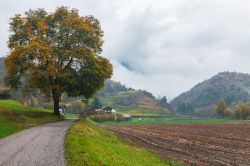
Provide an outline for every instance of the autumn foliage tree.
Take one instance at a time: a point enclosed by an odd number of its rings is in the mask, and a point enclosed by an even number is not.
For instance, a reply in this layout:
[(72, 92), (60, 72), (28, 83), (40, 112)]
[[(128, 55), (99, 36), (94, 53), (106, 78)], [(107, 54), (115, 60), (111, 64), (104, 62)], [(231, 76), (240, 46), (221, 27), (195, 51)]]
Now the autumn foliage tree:
[(238, 119), (246, 120), (246, 119), (250, 120), (250, 106), (248, 104), (244, 103), (238, 103), (233, 110), (234, 111), (233, 114), (233, 118)]
[(218, 104), (215, 110), (216, 115), (217, 114), (223, 118), (228, 114), (228, 111), (224, 101), (225, 100), (221, 100)]
[(59, 7), (55, 12), (49, 13), (43, 9), (31, 10), (22, 15), (18, 14), (11, 18), (10, 23), (10, 33), (8, 44), (10, 51), (5, 59), (5, 63), (7, 71), (6, 82), (11, 88), (19, 88), (25, 82), (29, 88), (39, 89), (48, 96), (52, 98), (54, 103), (54, 113), (59, 115), (59, 104), (62, 93), (65, 93), (69, 96), (83, 96), (88, 99), (103, 86), (105, 80), (111, 77), (112, 73), (112, 66), (107, 59), (101, 56), (103, 41), (103, 32), (101, 29), (99, 21), (92, 16), (80, 16), (77, 10), (64, 7)]

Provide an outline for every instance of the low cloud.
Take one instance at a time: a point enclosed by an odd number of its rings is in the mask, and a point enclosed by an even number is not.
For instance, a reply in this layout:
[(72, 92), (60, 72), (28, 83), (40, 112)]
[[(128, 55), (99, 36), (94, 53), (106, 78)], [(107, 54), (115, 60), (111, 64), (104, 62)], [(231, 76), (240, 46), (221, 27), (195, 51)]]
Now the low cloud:
[(161, 0), (157, 1), (149, 0), (130, 0), (126, 1), (118, 0), (81, 0), (75, 0), (71, 1), (61, 0), (39, 0), (35, 1), (31, 0), (23, 1), (12, 0), (0, 2), (1, 25), (0, 30), (0, 52), (2, 56), (7, 53), (6, 43), (8, 36), (8, 19), (16, 13), (22, 13), (28, 9), (42, 7), (52, 12), (58, 6), (63, 5), (77, 8), (82, 15), (89, 14), (93, 15), (100, 20), (105, 33), (105, 41), (103, 55), (109, 58), (114, 65), (114, 74), (113, 79), (121, 82), (130, 87), (149, 90), (156, 95), (166, 96), (170, 99), (189, 89), (195, 84), (204, 80), (221, 71), (227, 71), (250, 72), (249, 58), (250, 46), (250, 23), (249, 19), (250, 11), (250, 2), (246, 0), (212, 0), (208, 1), (194, 0)]

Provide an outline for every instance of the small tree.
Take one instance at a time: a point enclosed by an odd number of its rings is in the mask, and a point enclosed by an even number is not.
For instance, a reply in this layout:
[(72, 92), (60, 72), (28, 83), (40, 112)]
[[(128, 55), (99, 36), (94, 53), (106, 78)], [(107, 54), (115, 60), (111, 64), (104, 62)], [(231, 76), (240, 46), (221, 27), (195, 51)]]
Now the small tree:
[(81, 114), (79, 113), (83, 111), (87, 108), (87, 105), (81, 101), (80, 100), (76, 100), (71, 102), (67, 105), (67, 108), (70, 112), (75, 113)]
[(216, 110), (215, 108), (215, 113), (222, 117), (223, 119), (228, 113), (228, 111), (226, 106), (224, 100), (221, 100), (218, 104)]
[(100, 109), (102, 106), (100, 101), (98, 97), (94, 97), (93, 101), (91, 105), (92, 109)]
[(59, 104), (62, 94), (65, 93), (69, 96), (82, 96), (86, 98), (90, 98), (94, 94), (104, 85), (104, 81), (112, 76), (112, 66), (107, 59), (101, 56), (103, 41), (103, 33), (98, 20), (91, 16), (80, 16), (76, 9), (69, 10), (67, 7), (61, 7), (52, 13), (48, 13), (43, 9), (31, 10), (22, 15), (18, 14), (11, 18), (10, 25), (10, 35), (8, 45), (10, 52), (5, 59), (5, 64), (7, 72), (6, 83), (13, 88), (17, 89), (25, 82), (29, 88), (39, 89), (45, 94), (53, 99), (54, 107), (54, 113), (59, 115)]
[(238, 103), (234, 109), (233, 116), (235, 119), (240, 119), (244, 120), (249, 118), (248, 117), (250, 116), (250, 106), (245, 103), (239, 103), (239, 105)]

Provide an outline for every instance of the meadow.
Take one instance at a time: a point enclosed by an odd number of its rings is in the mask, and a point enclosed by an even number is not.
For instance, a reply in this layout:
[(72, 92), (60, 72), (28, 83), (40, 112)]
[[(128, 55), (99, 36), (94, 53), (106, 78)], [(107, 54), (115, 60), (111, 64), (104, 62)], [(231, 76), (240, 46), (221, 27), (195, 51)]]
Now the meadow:
[(159, 124), (182, 123), (204, 123), (221, 122), (233, 122), (238, 120), (226, 119), (209, 118), (197, 119), (177, 119), (169, 117), (156, 117), (158, 118), (150, 117), (145, 117), (143, 118), (132, 118), (132, 120), (130, 121), (115, 122), (115, 121), (100, 122), (100, 124)]
[(35, 108), (27, 106), (25, 106), (18, 102), (13, 100), (0, 100), (0, 138), (10, 135), (27, 128), (32, 127), (46, 123), (59, 121), (64, 119), (63, 117), (59, 117), (56, 115), (54, 115), (52, 110), (40, 108)]
[(182, 165), (175, 161), (163, 160), (158, 156), (150, 151), (145, 149), (130, 145), (126, 143), (116, 135), (111, 132), (101, 129), (97, 127), (92, 123), (88, 121), (79, 121), (70, 127), (67, 133), (65, 141), (65, 156), (66, 162), (68, 166), (76, 166), (89, 165), (94, 166), (105, 165), (114, 166), (121, 165), (128, 166), (132, 164), (138, 166), (150, 166), (154, 165), (161, 166), (178, 166)]

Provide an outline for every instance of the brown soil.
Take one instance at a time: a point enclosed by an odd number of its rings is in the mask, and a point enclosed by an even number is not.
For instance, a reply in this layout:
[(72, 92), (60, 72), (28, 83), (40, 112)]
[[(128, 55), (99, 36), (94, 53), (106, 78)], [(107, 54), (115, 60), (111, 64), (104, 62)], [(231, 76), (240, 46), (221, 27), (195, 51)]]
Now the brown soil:
[(194, 123), (172, 124), (154, 124), (132, 125), (101, 125), (101, 127), (112, 131), (118, 134), (130, 143), (148, 148), (156, 152), (166, 159), (171, 159), (180, 161), (188, 165), (204, 165), (208, 166), (215, 165), (231, 165), (250, 166), (250, 122), (234, 122), (232, 123)]

